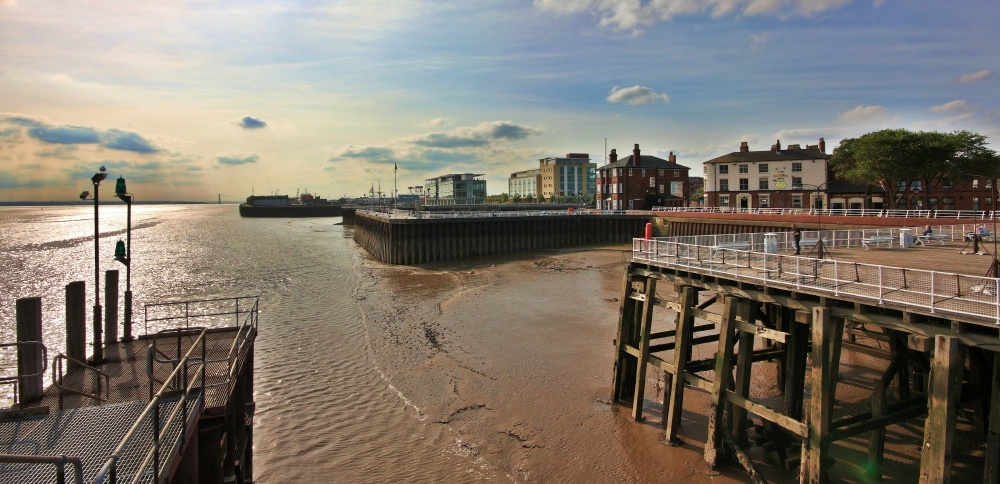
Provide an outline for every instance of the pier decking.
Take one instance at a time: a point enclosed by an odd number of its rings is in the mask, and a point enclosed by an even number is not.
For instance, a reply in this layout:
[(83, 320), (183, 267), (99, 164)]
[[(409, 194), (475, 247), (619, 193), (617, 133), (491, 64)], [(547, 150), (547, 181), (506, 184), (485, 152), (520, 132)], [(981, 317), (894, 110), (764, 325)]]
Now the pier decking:
[[(875, 237), (900, 239), (899, 229), (805, 232), (803, 238), (823, 239), (829, 254), (822, 258), (792, 255), (790, 234), (735, 234), (727, 236), (637, 239), (624, 281), (612, 396), (614, 401), (630, 405), (635, 419), (644, 419), (647, 365), (663, 372), (665, 382), (661, 420), (667, 441), (679, 440), (686, 390), (697, 389), (708, 394), (709, 408), (705, 460), (712, 467), (729, 458), (745, 467), (755, 481), (764, 480), (750, 449), (756, 446), (783, 468), (797, 469), (804, 482), (826, 482), (832, 473), (851, 480), (881, 479), (883, 475), (938, 483), (957, 476), (994, 483), (1000, 467), (1000, 414), (1000, 373), (997, 278), (987, 276), (993, 257), (959, 253), (972, 251), (965, 237), (971, 227), (959, 226), (935, 229), (949, 236), (915, 247), (888, 246), (866, 250), (862, 243)], [(886, 452), (887, 431), (895, 445), (909, 437), (919, 451), (912, 455)], [(986, 442), (986, 452), (952, 452), (956, 436), (969, 440)], [(672, 283), (676, 295), (657, 289), (657, 281)], [(923, 436), (922, 441), (910, 434), (915, 421)], [(990, 240), (979, 251), (994, 251)], [(760, 423), (749, 426), (748, 415)], [(969, 411), (959, 420), (959, 409)]]

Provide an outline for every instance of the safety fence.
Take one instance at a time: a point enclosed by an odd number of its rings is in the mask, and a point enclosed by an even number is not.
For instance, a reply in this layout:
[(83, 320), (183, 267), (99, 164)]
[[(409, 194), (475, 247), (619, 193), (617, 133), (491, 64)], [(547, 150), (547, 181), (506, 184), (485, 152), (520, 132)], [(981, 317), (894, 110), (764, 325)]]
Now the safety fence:
[(783, 215), (847, 216), (877, 217), (916, 218), (959, 219), (988, 219), (997, 218), (998, 211), (958, 210), (886, 210), (864, 209), (822, 209), (800, 208), (748, 208), (726, 207), (653, 207), (651, 212), (660, 213), (664, 212), (687, 213), (717, 213), (740, 214)]

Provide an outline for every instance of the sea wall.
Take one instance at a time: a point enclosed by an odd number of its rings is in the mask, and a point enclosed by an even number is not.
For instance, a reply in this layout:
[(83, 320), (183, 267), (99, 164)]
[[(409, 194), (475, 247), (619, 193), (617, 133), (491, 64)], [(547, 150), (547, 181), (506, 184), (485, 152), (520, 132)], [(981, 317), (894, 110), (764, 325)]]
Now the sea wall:
[(532, 250), (593, 244), (627, 243), (643, 235), (645, 226), (650, 220), (649, 215), (569, 215), (507, 216), (503, 215), (468, 218), (420, 219), (391, 218), (358, 212), (354, 220), (354, 240), (374, 257), (384, 263), (405, 265), (468, 257), (501, 254)]

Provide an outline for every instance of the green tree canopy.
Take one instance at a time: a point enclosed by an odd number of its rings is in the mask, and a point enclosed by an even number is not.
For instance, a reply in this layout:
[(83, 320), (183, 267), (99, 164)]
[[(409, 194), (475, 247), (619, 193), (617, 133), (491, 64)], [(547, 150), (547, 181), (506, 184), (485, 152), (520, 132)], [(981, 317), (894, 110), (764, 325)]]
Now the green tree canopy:
[(838, 178), (848, 181), (869, 186), (880, 186), (883, 190), (890, 208), (895, 208), (900, 198), (909, 194), (898, 190), (900, 182), (920, 180), (925, 194), (942, 186), (945, 181), (958, 182), (966, 181), (978, 176), (994, 178), (1000, 170), (1000, 159), (994, 151), (986, 146), (986, 137), (970, 131), (956, 131), (951, 133), (931, 132), (915, 132), (903, 129), (886, 129), (865, 134), (860, 137), (843, 139), (831, 158), (831, 167)]

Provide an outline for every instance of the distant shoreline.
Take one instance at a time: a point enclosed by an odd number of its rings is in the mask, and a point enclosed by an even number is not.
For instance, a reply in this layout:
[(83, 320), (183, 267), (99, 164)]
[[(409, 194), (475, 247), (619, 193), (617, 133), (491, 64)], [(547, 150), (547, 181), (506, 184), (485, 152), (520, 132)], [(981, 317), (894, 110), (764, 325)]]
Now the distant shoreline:
[[(89, 206), (94, 204), (89, 201), (51, 201), (47, 202), (27, 201), (11, 201), (9, 202), (0, 202), (0, 207), (9, 206), (16, 206), (18, 207), (29, 206)], [(144, 201), (142, 202), (135, 202), (135, 205), (153, 205), (176, 204), (187, 204), (210, 205), (215, 205), (220, 203), (214, 202), (168, 201)], [(120, 201), (113, 198), (101, 203), (116, 204), (120, 204)], [(232, 205), (237, 205), (241, 202), (222, 202), (221, 204)]]

